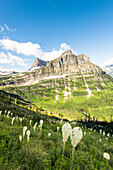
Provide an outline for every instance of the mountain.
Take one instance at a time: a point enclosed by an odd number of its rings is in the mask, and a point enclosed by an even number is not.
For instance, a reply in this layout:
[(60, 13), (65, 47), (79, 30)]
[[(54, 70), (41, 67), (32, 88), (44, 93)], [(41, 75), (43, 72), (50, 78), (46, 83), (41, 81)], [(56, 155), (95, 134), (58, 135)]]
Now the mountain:
[(40, 108), (42, 108), (47, 111), (48, 114), (58, 116), (56, 117), (62, 116), (67, 119), (71, 120), (78, 119), (83, 119), (90, 116), (94, 119), (97, 118), (100, 120), (105, 120), (109, 121), (113, 115), (113, 97), (112, 93), (113, 87), (113, 78), (107, 74), (102, 69), (91, 62), (89, 57), (83, 54), (79, 55), (78, 56), (74, 54), (69, 50), (60, 55), (59, 57), (49, 62), (43, 67), (33, 71), (27, 72), (19, 73), (15, 75), (1, 76), (0, 79), (0, 85), (1, 90), (6, 91), (8, 94), (11, 93), (11, 97), (14, 94), (19, 96), (20, 103), (24, 103), (20, 99), (27, 101), (31, 104), (35, 105)]
[[(29, 85), (34, 84), (41, 80), (41, 79), (50, 78), (50, 76), (56, 77), (60, 77), (65, 76), (71, 74), (79, 74), (77, 75), (84, 74), (84, 75), (91, 74), (102, 74), (103, 71), (99, 67), (92, 63), (90, 61), (89, 57), (88, 57), (83, 54), (77, 56), (70, 51), (72, 50), (65, 51), (62, 55), (55, 59), (49, 62), (46, 62), (37, 58), (34, 61), (30, 70), (32, 71), (28, 72), (23, 72), (21, 75), (20, 73), (16, 75), (11, 77), (9, 76), (4, 82), (0, 83), (0, 85), (8, 85), (12, 84), (19, 85)], [(38, 68), (37, 69), (37, 70), (34, 69)]]
[(0, 71), (0, 76), (3, 76), (16, 74), (19, 72), (11, 71)]
[(38, 58), (35, 58), (33, 63), (30, 69), (29, 70), (31, 71), (39, 69), (46, 66), (47, 64), (47, 62)]
[(113, 77), (113, 64), (108, 64), (110, 65), (105, 65), (102, 67), (104, 71), (112, 77)]

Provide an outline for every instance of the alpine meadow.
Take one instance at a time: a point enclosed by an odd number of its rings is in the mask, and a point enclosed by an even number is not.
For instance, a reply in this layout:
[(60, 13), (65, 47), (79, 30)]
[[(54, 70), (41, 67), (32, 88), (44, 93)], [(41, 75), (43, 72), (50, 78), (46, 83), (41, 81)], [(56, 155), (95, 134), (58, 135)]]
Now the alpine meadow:
[(1, 0), (0, 3), (0, 170), (113, 170), (113, 49), (113, 0), (100, 0), (73, 0), (41, 0), (22, 0), (24, 1), (16, 0)]

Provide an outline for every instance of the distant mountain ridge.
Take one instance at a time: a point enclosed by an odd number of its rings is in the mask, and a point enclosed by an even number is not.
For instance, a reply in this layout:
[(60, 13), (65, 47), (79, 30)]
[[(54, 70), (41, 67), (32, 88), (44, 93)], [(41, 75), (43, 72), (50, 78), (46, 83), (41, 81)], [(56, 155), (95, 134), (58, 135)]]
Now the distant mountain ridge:
[(113, 64), (112, 63), (108, 65), (105, 65), (102, 67), (104, 71), (112, 77), (113, 77)]

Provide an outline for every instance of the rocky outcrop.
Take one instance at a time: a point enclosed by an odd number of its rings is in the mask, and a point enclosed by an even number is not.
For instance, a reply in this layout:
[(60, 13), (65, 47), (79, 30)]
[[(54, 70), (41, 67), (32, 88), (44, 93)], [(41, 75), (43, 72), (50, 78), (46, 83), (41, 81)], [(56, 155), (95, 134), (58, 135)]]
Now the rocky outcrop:
[(34, 70), (39, 69), (46, 66), (47, 64), (47, 62), (38, 58), (35, 58), (33, 63), (30, 69), (28, 70)]
[(89, 57), (85, 56), (87, 55), (82, 54), (77, 56), (74, 54), (73, 54), (71, 50), (64, 52), (61, 56), (50, 62), (49, 62), (45, 68), (47, 71), (48, 69), (48, 71), (50, 75), (53, 74), (64, 74), (79, 73), (80, 71), (81, 68), (83, 72), (93, 72), (93, 73), (101, 71), (101, 69), (100, 69), (95, 65), (91, 63)]

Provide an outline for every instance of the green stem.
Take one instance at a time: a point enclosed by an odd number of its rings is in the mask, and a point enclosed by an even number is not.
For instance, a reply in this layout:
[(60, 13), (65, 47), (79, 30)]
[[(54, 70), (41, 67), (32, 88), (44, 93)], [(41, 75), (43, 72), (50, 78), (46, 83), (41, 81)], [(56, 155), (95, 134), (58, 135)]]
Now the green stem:
[(72, 153), (72, 157), (70, 170), (72, 170), (72, 166), (74, 157), (74, 153), (75, 147), (73, 145)]
[(65, 147), (65, 143), (64, 141), (63, 149), (62, 160), (60, 168), (60, 170), (62, 169), (63, 162), (64, 156)]

